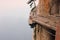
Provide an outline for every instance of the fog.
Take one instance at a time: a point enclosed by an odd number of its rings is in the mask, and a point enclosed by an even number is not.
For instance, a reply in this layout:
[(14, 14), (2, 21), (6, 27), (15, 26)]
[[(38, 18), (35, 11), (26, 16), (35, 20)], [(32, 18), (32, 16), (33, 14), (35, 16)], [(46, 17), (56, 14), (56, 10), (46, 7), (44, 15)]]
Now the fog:
[(0, 0), (0, 40), (32, 40), (32, 30), (28, 24), (28, 21), (30, 9), (28, 5), (27, 4), (27, 0)]

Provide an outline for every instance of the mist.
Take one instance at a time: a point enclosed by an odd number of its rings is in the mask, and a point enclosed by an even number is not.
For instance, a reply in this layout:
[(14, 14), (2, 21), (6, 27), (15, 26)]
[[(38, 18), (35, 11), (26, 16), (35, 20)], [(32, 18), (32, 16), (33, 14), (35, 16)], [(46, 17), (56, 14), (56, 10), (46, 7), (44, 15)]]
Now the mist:
[(26, 2), (28, 1), (24, 0), (0, 0), (0, 40), (32, 40), (32, 30), (28, 24), (28, 21), (30, 9)]

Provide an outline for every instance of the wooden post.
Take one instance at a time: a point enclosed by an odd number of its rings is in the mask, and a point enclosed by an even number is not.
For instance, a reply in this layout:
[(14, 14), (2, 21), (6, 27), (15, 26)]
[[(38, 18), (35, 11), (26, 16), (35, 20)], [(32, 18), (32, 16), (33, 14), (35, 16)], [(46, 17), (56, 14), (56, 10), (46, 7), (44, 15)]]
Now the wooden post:
[(38, 24), (35, 24), (37, 25), (33, 28), (34, 32), (33, 36), (33, 40), (41, 40), (41, 26), (40, 28)]
[(36, 40), (41, 40), (41, 28), (38, 23), (36, 26)]
[(34, 32), (33, 36), (33, 40), (51, 40), (51, 38), (49, 37), (51, 37), (47, 30), (45, 28), (41, 28), (43, 27), (38, 24), (35, 24), (37, 25), (33, 28)]

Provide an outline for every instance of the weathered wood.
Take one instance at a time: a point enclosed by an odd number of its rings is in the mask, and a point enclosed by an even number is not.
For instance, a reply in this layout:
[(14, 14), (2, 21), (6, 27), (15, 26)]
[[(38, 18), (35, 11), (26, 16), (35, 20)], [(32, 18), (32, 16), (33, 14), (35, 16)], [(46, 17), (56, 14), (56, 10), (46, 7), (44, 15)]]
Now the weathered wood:
[(55, 40), (51, 38), (51, 34), (49, 34), (47, 30), (40, 25), (39, 24), (35, 24), (37, 25), (33, 28), (34, 32), (32, 33), (34, 33), (33, 38), (33, 40)]
[(33, 35), (33, 40), (41, 40), (41, 26), (40, 28), (38, 24), (36, 24), (36, 25), (33, 29), (34, 33), (33, 31), (34, 34)]
[[(36, 18), (32, 17), (33, 19), (32, 20), (40, 24), (41, 25), (46, 26), (46, 27), (56, 31), (56, 28), (54, 23), (47, 19), (42, 19), (44, 18), (38, 17)], [(46, 21), (45, 22), (45, 20), (46, 20)], [(52, 23), (49, 23), (50, 22)]]
[[(57, 35), (56, 35), (56, 40), (59, 40), (60, 39), (60, 34), (59, 34), (60, 32), (59, 29), (60, 29), (60, 26), (56, 26), (57, 23), (58, 21), (60, 23), (60, 0), (39, 0), (39, 2), (38, 4), (37, 7), (35, 7), (33, 10), (32, 9), (30, 15), (31, 18), (30, 20), (31, 20), (31, 24), (33, 24), (35, 22), (38, 23), (33, 29), (34, 29), (34, 32), (36, 32), (34, 33), (35, 36), (34, 36), (34, 40), (55, 40), (55, 32), (54, 31), (56, 31), (57, 30), (57, 33), (56, 33)], [(49, 31), (54, 30), (54, 31), (52, 31), (53, 34), (51, 34), (51, 32)], [(48, 30), (44, 28), (47, 28), (52, 30)], [(42, 26), (39, 26), (42, 25)], [(57, 28), (57, 29), (56, 29)], [(38, 32), (39, 31), (39, 32)], [(53, 32), (54, 32), (54, 33)], [(54, 34), (54, 35), (53, 35)], [(59, 37), (58, 37), (59, 36)]]

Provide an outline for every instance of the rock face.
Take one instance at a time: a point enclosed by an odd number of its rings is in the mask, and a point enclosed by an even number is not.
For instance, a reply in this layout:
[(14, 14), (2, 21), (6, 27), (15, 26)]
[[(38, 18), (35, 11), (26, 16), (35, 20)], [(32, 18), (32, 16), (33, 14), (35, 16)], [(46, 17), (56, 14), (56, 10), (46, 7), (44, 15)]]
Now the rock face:
[(51, 15), (55, 15), (59, 14), (59, 4), (60, 4), (59, 0), (39, 0), (38, 8), (38, 12), (40, 13), (38, 13), (41, 17), (41, 15), (44, 16), (48, 16), (50, 14)]
[[(39, 0), (39, 1), (38, 5), (34, 8), (33, 9), (32, 11), (31, 9), (30, 16), (29, 21), (30, 19), (29, 23), (30, 25), (33, 29), (33, 40), (59, 40), (60, 38), (60, 33), (59, 35), (60, 31), (60, 0)], [(58, 24), (59, 24), (59, 25), (58, 26)], [(58, 38), (58, 36), (59, 36), (59, 37)]]

